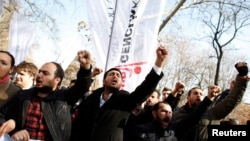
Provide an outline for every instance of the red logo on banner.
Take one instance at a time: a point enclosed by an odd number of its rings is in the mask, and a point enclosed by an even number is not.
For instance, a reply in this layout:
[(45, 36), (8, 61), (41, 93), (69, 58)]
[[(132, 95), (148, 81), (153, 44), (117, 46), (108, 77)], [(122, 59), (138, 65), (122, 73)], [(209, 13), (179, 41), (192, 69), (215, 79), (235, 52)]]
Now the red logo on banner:
[(140, 74), (142, 69), (142, 65), (146, 64), (148, 62), (138, 62), (136, 63), (121, 65), (116, 66), (116, 68), (120, 69), (121, 73), (122, 71), (122, 76), (123, 80), (122, 89), (125, 87), (125, 83), (128, 78), (129, 78), (134, 74), (138, 75)]

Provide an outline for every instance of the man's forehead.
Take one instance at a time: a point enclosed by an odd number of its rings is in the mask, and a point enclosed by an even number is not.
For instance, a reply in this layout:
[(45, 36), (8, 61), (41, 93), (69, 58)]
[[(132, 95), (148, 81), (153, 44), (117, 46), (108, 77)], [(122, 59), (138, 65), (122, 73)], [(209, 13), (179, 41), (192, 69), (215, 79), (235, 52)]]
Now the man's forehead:
[(199, 88), (195, 88), (191, 91), (203, 91)]
[(121, 73), (117, 70), (112, 70), (108, 72), (108, 74), (113, 73), (119, 73), (119, 74)]
[(42, 65), (40, 69), (38, 70), (42, 71), (53, 72), (56, 70), (56, 66), (52, 63), (47, 63), (43, 65)]
[(160, 108), (167, 109), (168, 111), (172, 111), (172, 109), (170, 105), (169, 104), (161, 103)]
[(197, 88), (196, 88), (192, 90), (192, 93), (197, 93), (195, 92), (203, 93), (203, 91), (201, 89)]
[(25, 68), (17, 68), (16, 71), (19, 72), (26, 72), (28, 70)]
[(158, 94), (158, 93), (154, 91), (155, 92), (152, 92), (150, 96), (157, 96)]
[(18, 73), (27, 73), (28, 71), (29, 70), (22, 68), (20, 68), (15, 71)]

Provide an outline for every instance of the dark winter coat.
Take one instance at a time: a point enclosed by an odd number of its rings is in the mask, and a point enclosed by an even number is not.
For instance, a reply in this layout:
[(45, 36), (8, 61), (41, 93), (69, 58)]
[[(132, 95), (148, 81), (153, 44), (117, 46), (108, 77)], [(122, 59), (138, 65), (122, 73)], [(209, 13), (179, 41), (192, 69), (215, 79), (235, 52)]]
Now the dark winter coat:
[(163, 74), (159, 75), (152, 69), (145, 79), (135, 90), (135, 91), (129, 94), (128, 92), (124, 91), (118, 91), (112, 94), (109, 100), (106, 101), (104, 105), (100, 108), (99, 103), (100, 105), (100, 95), (104, 92), (104, 88), (97, 89), (80, 104), (79, 109), (79, 115), (73, 124), (72, 129), (72, 137), (71, 141), (79, 141), (77, 140), (86, 141), (123, 141), (123, 135), (127, 120), (130, 114), (131, 110), (135, 108), (136, 104), (141, 102), (145, 100), (155, 89), (160, 79), (162, 78)]

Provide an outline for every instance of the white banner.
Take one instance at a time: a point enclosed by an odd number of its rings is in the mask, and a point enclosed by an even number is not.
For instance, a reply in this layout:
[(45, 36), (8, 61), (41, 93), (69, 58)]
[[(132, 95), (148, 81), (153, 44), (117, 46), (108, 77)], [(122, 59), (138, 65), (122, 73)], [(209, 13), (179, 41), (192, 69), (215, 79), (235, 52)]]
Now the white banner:
[(19, 15), (18, 13), (14, 13), (12, 18), (10, 22), (9, 39), (8, 50), (15, 58), (15, 65), (16, 65), (25, 60), (26, 56), (28, 52), (29, 48), (31, 48), (33, 44), (34, 36), (32, 25), (26, 20), (24, 16)]
[[(59, 5), (57, 2), (52, 2), (48, 5), (47, 1), (42, 1), (36, 2), (37, 9), (33, 16), (26, 16), (32, 21), (36, 21), (37, 15), (41, 15), (45, 16), (43, 20), (38, 20), (38, 22), (33, 22), (31, 23), (35, 30), (31, 31), (26, 30), (20, 31), (19, 27), (24, 22), (19, 19), (17, 21), (14, 25), (17, 29), (13, 31), (12, 49), (16, 52), (21, 51), (20, 54), (24, 55), (23, 50), (19, 49), (21, 46), (21, 41), (26, 42), (29, 35), (28, 33), (35, 33), (35, 39), (31, 48), (29, 48), (25, 60), (30, 61), (34, 63), (40, 68), (44, 63), (54, 61), (60, 63), (65, 71), (77, 55), (77, 51), (80, 50), (85, 49), (86, 40), (83, 35), (81, 36), (78, 30), (78, 23), (83, 20), (84, 14), (84, 10), (83, 12), (85, 2), (83, 1), (72, 2), (72, 0), (62, 0)], [(26, 11), (28, 14), (29, 12), (33, 13), (31, 9), (25, 7), (26, 1), (21, 0), (21, 9), (19, 9), (20, 14)], [(38, 9), (43, 9), (40, 14)], [(51, 9), (56, 9), (52, 13)], [(49, 20), (53, 18), (53, 21)], [(27, 26), (31, 26), (28, 23)], [(25, 35), (25, 37), (21, 36)]]
[[(91, 31), (92, 38), (94, 45), (93, 52), (92, 54), (97, 66), (103, 68), (101, 69), (105, 69), (106, 62), (107, 58), (109, 44), (111, 31), (114, 16), (115, 0), (87, 0), (86, 3), (88, 17), (89, 23), (89, 27)], [(104, 74), (100, 75), (101, 76)]]
[[(100, 56), (101, 60), (96, 60), (97, 66), (99, 66), (99, 61), (105, 62), (105, 69), (108, 70), (109, 68), (116, 67), (122, 69), (124, 82), (122, 88), (129, 91), (133, 91), (139, 83), (143, 81), (145, 77), (152, 67), (155, 59), (155, 50), (157, 46), (157, 42), (158, 30), (161, 20), (163, 9), (165, 6), (165, 1), (153, 0), (117, 0), (116, 8), (111, 8), (114, 10), (115, 16), (113, 25), (112, 30), (108, 52), (106, 46), (100, 46), (99, 47), (97, 43), (93, 52), (99, 52), (99, 48), (105, 49), (105, 56)], [(88, 18), (92, 20), (92, 24), (98, 24), (98, 18), (94, 23), (92, 18), (96, 14), (91, 12), (91, 17)], [(91, 31), (97, 33), (101, 32), (96, 28), (91, 28)], [(101, 38), (97, 38), (97, 36), (94, 36), (94, 41), (103, 39), (103, 35)], [(103, 12), (102, 15), (97, 16), (101, 17), (108, 14)], [(108, 22), (106, 20), (106, 27)], [(95, 5), (99, 5), (96, 2)], [(106, 34), (106, 40), (108, 34)], [(103, 67), (103, 64), (100, 65)]]
[(76, 59), (77, 53), (79, 50), (83, 50), (85, 46), (82, 46), (87, 42), (85, 38), (81, 38), (83, 37), (79, 34), (76, 34), (75, 37), (72, 37), (65, 46), (63, 51), (61, 52), (59, 56), (56, 60), (57, 63), (61, 64), (62, 67), (65, 71), (69, 65), (74, 59), (75, 57)]

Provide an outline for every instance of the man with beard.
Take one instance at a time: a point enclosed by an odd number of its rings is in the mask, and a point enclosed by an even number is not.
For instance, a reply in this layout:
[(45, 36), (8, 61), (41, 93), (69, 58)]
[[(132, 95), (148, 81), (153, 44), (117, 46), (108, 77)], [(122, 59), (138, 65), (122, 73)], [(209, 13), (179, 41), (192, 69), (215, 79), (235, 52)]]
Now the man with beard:
[(132, 141), (159, 141), (164, 138), (168, 137), (169, 141), (171, 138), (171, 141), (176, 141), (176, 136), (175, 138), (174, 132), (170, 127), (170, 123), (172, 116), (172, 110), (171, 106), (167, 103), (161, 101), (155, 104), (152, 109), (152, 114), (154, 118), (153, 122), (141, 124), (136, 127), (137, 135), (138, 138), (137, 138)]
[[(187, 100), (186, 104), (182, 106), (182, 107), (173, 113), (173, 117), (172, 120), (175, 124), (180, 122), (181, 120), (186, 118), (192, 111), (192, 110), (200, 104), (204, 97), (203, 91), (198, 87), (192, 87), (188, 92), (187, 96)], [(191, 129), (191, 126), (190, 129), (185, 134), (185, 138), (183, 138), (188, 140), (191, 139), (191, 140), (194, 139), (194, 130), (191, 130), (195, 127), (193, 125)], [(215, 90), (214, 91), (216, 95), (217, 96), (220, 92), (221, 91), (220, 87), (214, 85), (210, 87), (211, 90)], [(181, 136), (180, 135), (181, 140), (183, 137)], [(205, 112), (204, 110), (203, 114)]]
[[(132, 141), (163, 141), (161, 140), (168, 141), (177, 141), (177, 138), (184, 133), (190, 128), (196, 124), (197, 124), (199, 120), (203, 114), (212, 102), (212, 101), (217, 94), (218, 93), (216, 87), (212, 85), (207, 95), (201, 103), (201, 99), (199, 97), (195, 98), (197, 102), (197, 105), (191, 113), (186, 117), (182, 119), (177, 123), (172, 122), (172, 109), (170, 105), (168, 103), (164, 102), (159, 102), (153, 106), (152, 110), (152, 114), (154, 118), (153, 122), (145, 124), (138, 125), (137, 128), (137, 138)], [(201, 95), (198, 92), (197, 95)]]
[(161, 95), (159, 91), (158, 90), (154, 90), (151, 94), (146, 100), (144, 103), (142, 103), (144, 107), (143, 108), (140, 113), (136, 116), (135, 115), (136, 124), (140, 124), (147, 123), (151, 122), (153, 120), (153, 116), (151, 112), (153, 106), (160, 101), (160, 97)]
[(82, 95), (81, 91), (88, 91), (91, 83), (91, 62), (92, 62), (90, 54), (88, 51), (78, 51), (78, 60), (80, 64), (80, 68), (77, 74), (77, 79), (75, 85), (68, 89), (59, 89), (59, 88), (64, 76), (64, 72), (62, 68), (58, 63), (54, 62), (45, 63), (39, 70), (36, 79), (35, 87), (25, 90), (20, 91), (6, 106), (1, 109), (0, 116), (0, 123), (2, 123), (0, 129), (0, 136), (12, 127), (8, 126), (5, 122), (9, 119), (14, 119), (16, 125), (10, 135), (15, 140), (29, 141), (30, 139), (48, 141), (69, 141), (70, 137), (71, 125), (71, 121), (70, 108)]
[[(234, 66), (238, 72), (238, 73), (234, 81), (234, 85), (227, 95), (221, 100), (219, 100), (219, 102), (215, 99), (215, 103), (217, 102), (219, 103), (216, 104), (212, 103), (205, 113), (202, 116), (198, 124), (191, 128), (179, 138), (179, 141), (207, 141), (208, 139), (208, 133), (207, 126), (210, 125), (220, 125), (220, 121), (228, 115), (241, 101), (244, 94), (246, 90), (249, 79), (250, 79), (248, 75), (248, 67), (246, 62), (238, 62)], [(175, 112), (173, 114), (173, 122), (177, 123), (182, 119), (187, 117), (202, 99), (202, 93), (201, 89), (197, 88), (193, 88), (188, 92), (187, 103)], [(220, 91), (220, 89), (217, 90)]]
[(207, 141), (208, 139), (208, 126), (211, 125), (220, 125), (221, 121), (230, 114), (239, 103), (241, 102), (244, 95), (246, 91), (250, 78), (248, 75), (248, 71), (249, 71), (248, 67), (247, 62), (239, 62), (234, 65), (234, 66), (238, 72), (237, 76), (236, 77), (232, 82), (230, 86), (230, 90), (226, 91), (224, 91), (218, 99), (213, 102), (209, 108), (202, 117), (198, 125), (197, 125), (195, 137), (195, 141)]
[(103, 87), (100, 88), (92, 92), (92, 94), (82, 101), (78, 109), (79, 113), (75, 121), (72, 125), (72, 136), (71, 141), (110, 141), (123, 141), (124, 137), (124, 133), (127, 121), (131, 111), (135, 108), (136, 104), (143, 102), (155, 89), (158, 83), (163, 76), (162, 68), (168, 56), (168, 50), (164, 47), (158, 47), (156, 50), (156, 57), (155, 64), (145, 79), (134, 91), (129, 94), (127, 91), (121, 90), (123, 81), (122, 76), (122, 72), (117, 68), (112, 68), (105, 72), (103, 80)]

